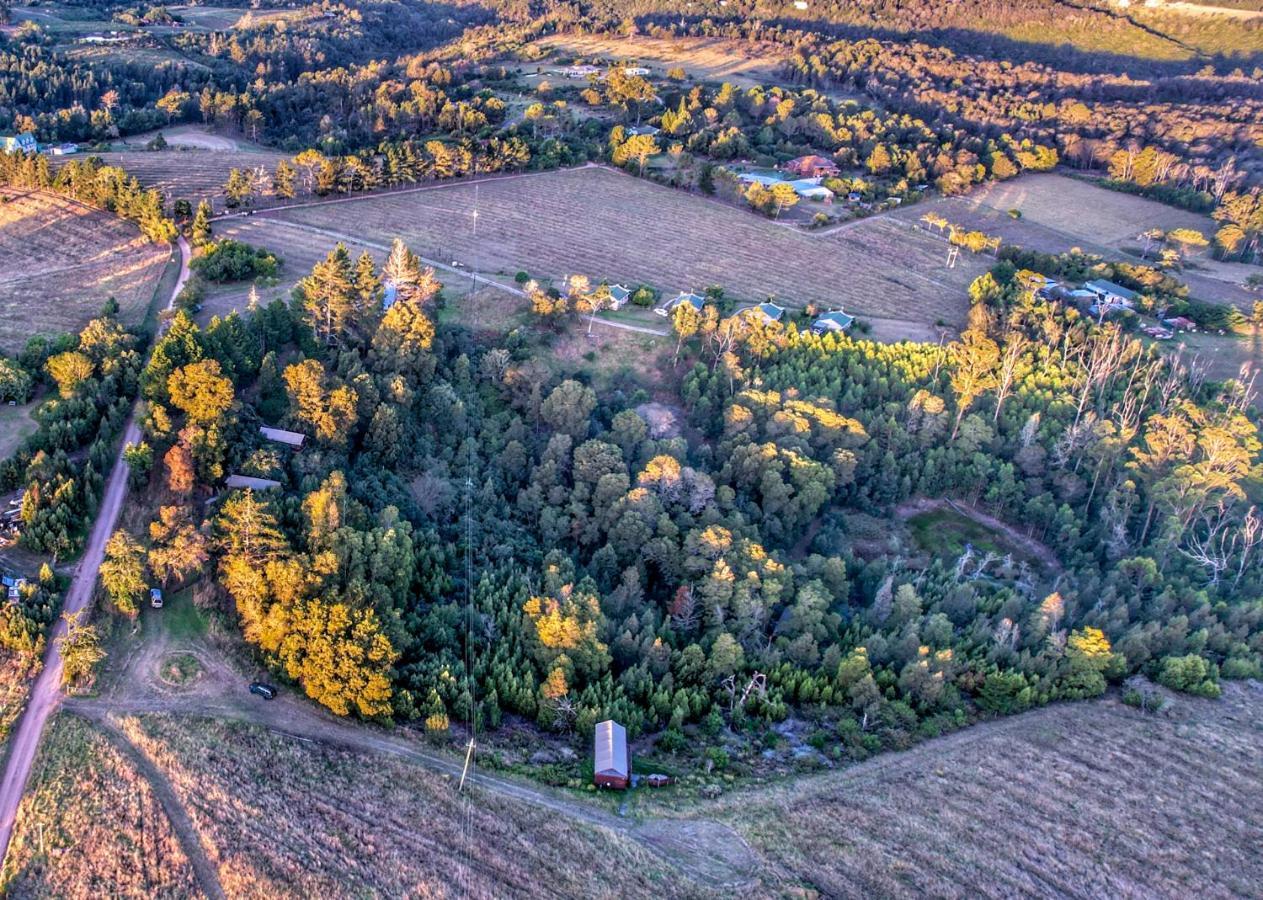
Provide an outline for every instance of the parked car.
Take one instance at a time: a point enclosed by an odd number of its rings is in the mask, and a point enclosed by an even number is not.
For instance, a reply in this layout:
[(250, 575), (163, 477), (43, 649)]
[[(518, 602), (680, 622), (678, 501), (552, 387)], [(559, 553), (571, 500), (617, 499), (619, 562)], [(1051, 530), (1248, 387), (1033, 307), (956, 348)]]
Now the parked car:
[(249, 686), (249, 691), (265, 699), (270, 700), (274, 699), (277, 693), (277, 688), (262, 682), (254, 681)]
[(158, 588), (150, 588), (150, 597), (151, 607), (155, 609), (163, 609), (164, 601), (162, 590)]

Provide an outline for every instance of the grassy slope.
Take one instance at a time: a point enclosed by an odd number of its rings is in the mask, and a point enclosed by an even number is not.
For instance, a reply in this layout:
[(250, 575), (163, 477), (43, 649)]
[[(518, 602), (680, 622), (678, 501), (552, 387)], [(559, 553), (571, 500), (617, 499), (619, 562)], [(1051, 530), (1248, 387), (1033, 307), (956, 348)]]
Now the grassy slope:
[(732, 795), (718, 816), (740, 830), (784, 883), (811, 886), (827, 896), (952, 896), (968, 886), (974, 896), (1246, 896), (1263, 883), (1263, 774), (1263, 685), (1230, 684), (1221, 702), (1179, 698), (1170, 717), (1144, 714), (1113, 701), (1060, 706), (962, 732), (897, 755), (881, 757), (847, 771), (764, 792)]
[(5, 871), (5, 895), (12, 898), (45, 897), (74, 898), (117, 897), (153, 898), (194, 896), (193, 872), (151, 788), (124, 755), (87, 722), (64, 714), (55, 721), (45, 737), (18, 820)]

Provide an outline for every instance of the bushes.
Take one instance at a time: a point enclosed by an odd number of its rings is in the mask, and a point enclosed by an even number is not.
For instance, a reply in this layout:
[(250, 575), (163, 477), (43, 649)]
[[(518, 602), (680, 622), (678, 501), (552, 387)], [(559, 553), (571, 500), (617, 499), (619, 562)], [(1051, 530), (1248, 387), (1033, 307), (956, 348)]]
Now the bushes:
[(214, 283), (225, 283), (250, 279), (275, 277), (281, 261), (266, 249), (229, 239), (206, 243), (203, 255), (193, 261), (192, 266), (205, 279)]
[(1161, 662), (1157, 678), (1159, 683), (1171, 689), (1204, 697), (1217, 698), (1221, 692), (1218, 682), (1219, 673), (1217, 667), (1199, 655), (1190, 654), (1182, 657), (1165, 657)]

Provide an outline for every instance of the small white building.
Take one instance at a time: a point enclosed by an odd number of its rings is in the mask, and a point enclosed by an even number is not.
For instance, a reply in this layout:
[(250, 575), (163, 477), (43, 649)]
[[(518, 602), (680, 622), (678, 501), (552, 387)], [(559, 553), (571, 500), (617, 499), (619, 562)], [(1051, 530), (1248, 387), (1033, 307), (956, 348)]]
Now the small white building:
[(264, 426), (260, 426), (259, 430), (265, 439), (272, 442), (284, 444), (299, 450), (305, 442), (305, 434)]
[(275, 480), (235, 474), (228, 476), (225, 483), (229, 490), (243, 490), (266, 491), (281, 488), (281, 483)]

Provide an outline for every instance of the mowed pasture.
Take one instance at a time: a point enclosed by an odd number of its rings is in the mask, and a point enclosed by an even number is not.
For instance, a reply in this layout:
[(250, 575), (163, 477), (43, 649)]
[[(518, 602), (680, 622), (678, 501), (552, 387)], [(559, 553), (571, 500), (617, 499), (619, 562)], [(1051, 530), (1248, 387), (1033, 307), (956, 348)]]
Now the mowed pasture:
[(95, 316), (109, 296), (118, 301), (121, 319), (130, 326), (142, 322), (171, 254), (170, 248), (145, 241), (134, 224), (48, 193), (0, 191), (0, 252), (0, 351), (15, 352), (32, 336), (76, 332)]
[[(396, 758), (366, 755), (295, 740), (261, 727), (197, 719), (153, 715), (121, 721), (128, 739), (161, 772), (187, 816), (226, 896), (237, 898), (376, 897), (657, 897), (665, 890), (676, 895), (695, 893), (661, 860), (631, 839), (478, 789), (458, 795), (451, 780)], [(93, 797), (66, 798), (66, 815), (77, 817)], [(30, 810), (18, 823), (25, 842), (33, 840)]]
[[(319, 230), (331, 243), (340, 238), (386, 246), (399, 235), (419, 254), (441, 262), (456, 261), (488, 273), (510, 275), (521, 269), (536, 278), (559, 280), (572, 273), (583, 273), (594, 279), (648, 284), (667, 294), (722, 285), (729, 297), (750, 303), (772, 297), (789, 307), (843, 305), (851, 313), (908, 323), (962, 323), (968, 308), (967, 286), (987, 266), (982, 258), (963, 258), (953, 270), (945, 268), (946, 243), (907, 223), (881, 217), (860, 221), (824, 234), (811, 234), (767, 220), (751, 212), (597, 167), (438, 186), (416, 191), (298, 206), (256, 215), (254, 219), (297, 224)], [(478, 204), (477, 234), (472, 214), (476, 195)]]
[(278, 161), (288, 157), (281, 153), (258, 151), (191, 149), (177, 149), (160, 151), (129, 150), (93, 154), (109, 165), (121, 167), (146, 187), (160, 190), (168, 203), (183, 198), (194, 204), (204, 199), (222, 202), (223, 187), (232, 169), (251, 170), (264, 169), (269, 192), (272, 174)]
[(1145, 714), (1113, 700), (1057, 706), (965, 730), (902, 753), (878, 757), (842, 772), (762, 791), (733, 793), (712, 815), (739, 830), (767, 864), (769, 880), (812, 889), (827, 897), (1190, 897), (1257, 896), (1263, 874), (1263, 685), (1231, 682), (1218, 702), (1179, 696), (1170, 715)]
[[(965, 197), (942, 198), (896, 211), (891, 217), (911, 224), (932, 210), (956, 225), (1000, 236), (1007, 243), (1046, 253), (1061, 253), (1076, 247), (1106, 258), (1142, 263), (1137, 255), (1144, 242), (1141, 233), (1154, 228), (1166, 231), (1189, 227), (1210, 238), (1218, 226), (1208, 217), (1062, 175), (1041, 173), (981, 186)], [(1225, 303), (1248, 309), (1256, 298), (1241, 286), (1246, 276), (1258, 269), (1239, 264), (1217, 262), (1204, 251), (1190, 257), (1191, 267), (1175, 275), (1189, 285), (1192, 295), (1205, 301)], [(1022, 213), (1017, 220), (1010, 215), (1011, 209)]]

